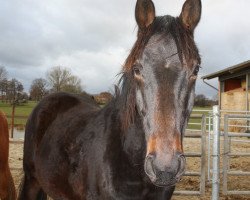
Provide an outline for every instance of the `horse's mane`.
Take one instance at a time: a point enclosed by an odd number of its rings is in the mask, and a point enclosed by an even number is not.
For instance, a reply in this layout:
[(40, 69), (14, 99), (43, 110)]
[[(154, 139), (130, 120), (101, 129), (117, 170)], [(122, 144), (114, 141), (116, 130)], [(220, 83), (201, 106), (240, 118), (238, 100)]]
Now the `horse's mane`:
[(132, 68), (136, 61), (142, 54), (151, 36), (157, 33), (161, 34), (164, 36), (169, 33), (171, 34), (177, 46), (179, 58), (182, 63), (184, 55), (185, 60), (196, 59), (200, 62), (200, 57), (196, 46), (193, 39), (193, 33), (189, 30), (184, 28), (180, 19), (169, 16), (165, 16), (163, 17), (156, 17), (154, 21), (150, 26), (143, 30), (139, 30), (138, 33), (137, 39), (129, 55), (126, 60), (124, 65), (122, 69), (121, 76), (119, 83), (120, 88), (121, 92), (117, 92), (116, 96), (120, 96), (122, 107), (121, 114), (121, 121), (123, 129), (126, 130), (130, 124), (134, 122), (136, 111), (136, 87), (140, 87), (135, 81), (133, 77), (133, 72)]

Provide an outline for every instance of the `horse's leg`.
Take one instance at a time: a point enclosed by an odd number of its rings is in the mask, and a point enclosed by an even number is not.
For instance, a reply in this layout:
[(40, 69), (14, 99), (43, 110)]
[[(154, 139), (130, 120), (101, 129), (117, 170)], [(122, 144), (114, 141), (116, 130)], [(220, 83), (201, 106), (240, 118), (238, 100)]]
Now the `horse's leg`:
[(19, 195), (18, 200), (47, 200), (47, 196), (45, 192), (42, 189), (37, 181), (34, 177), (29, 177), (26, 175), (25, 175), (22, 183), (21, 183)]

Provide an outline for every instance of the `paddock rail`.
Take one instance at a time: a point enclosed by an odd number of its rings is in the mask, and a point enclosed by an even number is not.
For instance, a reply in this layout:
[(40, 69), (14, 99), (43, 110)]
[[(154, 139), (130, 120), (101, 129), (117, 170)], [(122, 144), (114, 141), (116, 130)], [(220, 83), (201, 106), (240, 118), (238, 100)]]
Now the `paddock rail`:
[[(200, 158), (201, 160), (201, 164), (200, 171), (198, 172), (192, 171), (188, 171), (184, 173), (184, 176), (193, 176), (200, 177), (200, 184), (199, 191), (183, 190), (177, 190), (173, 193), (176, 195), (196, 196), (203, 196), (205, 195), (206, 177), (206, 115), (205, 114), (201, 115), (197, 115), (191, 116), (191, 118), (202, 119), (201, 124), (201, 130), (199, 134), (197, 131), (188, 131), (185, 135), (184, 137), (187, 138), (200, 138), (201, 140), (200, 144), (201, 148), (201, 151), (199, 152), (187, 152), (183, 154), (187, 157), (196, 158)], [(185, 144), (185, 140), (184, 138), (184, 142)]]
[(234, 171), (230, 170), (230, 165), (229, 161), (231, 157), (241, 157), (239, 156), (246, 157), (250, 157), (250, 152), (243, 152), (245, 153), (239, 152), (233, 152), (232, 154), (231, 143), (231, 138), (245, 137), (250, 138), (250, 133), (230, 133), (229, 130), (229, 121), (233, 119), (245, 119), (248, 123), (250, 120), (250, 115), (230, 115), (226, 114), (224, 117), (224, 143), (223, 164), (223, 194), (226, 195), (250, 195), (250, 191), (228, 190), (228, 176), (249, 176), (249, 180), (250, 178), (250, 171)]

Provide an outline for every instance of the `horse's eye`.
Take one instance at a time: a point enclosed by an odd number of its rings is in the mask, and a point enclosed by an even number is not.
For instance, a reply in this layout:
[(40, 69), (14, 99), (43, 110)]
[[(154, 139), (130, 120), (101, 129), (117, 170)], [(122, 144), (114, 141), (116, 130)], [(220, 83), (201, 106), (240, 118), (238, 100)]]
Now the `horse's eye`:
[(192, 76), (193, 74), (193, 76), (197, 76), (200, 69), (201, 68), (200, 65), (197, 65), (194, 69)]
[(135, 66), (134, 67), (133, 69), (134, 75), (138, 76), (142, 75), (141, 74), (139, 67)]

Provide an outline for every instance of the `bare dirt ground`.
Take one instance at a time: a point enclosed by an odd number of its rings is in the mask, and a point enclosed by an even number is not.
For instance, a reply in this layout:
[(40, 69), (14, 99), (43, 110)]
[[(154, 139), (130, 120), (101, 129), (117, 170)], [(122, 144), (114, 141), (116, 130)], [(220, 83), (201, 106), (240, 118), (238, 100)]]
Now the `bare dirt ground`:
[[(13, 176), (15, 183), (17, 189), (22, 178), (22, 168), (23, 144), (16, 144), (10, 143), (10, 165)], [(232, 190), (250, 190), (250, 177), (242, 176), (241, 177), (237, 176), (229, 176), (228, 188)], [(190, 190), (194, 191), (199, 190), (199, 177), (184, 177), (181, 182), (177, 186), (177, 190)], [(230, 168), (234, 170), (250, 171), (250, 157), (239, 157), (237, 158), (232, 158), (230, 161)], [(185, 145), (185, 152), (200, 152), (200, 139), (193, 139), (185, 138), (184, 147)], [(206, 193), (204, 197), (182, 196), (174, 196), (172, 200), (196, 200), (200, 199), (203, 200), (207, 200), (211, 199), (211, 184), (207, 183), (206, 186)], [(194, 171), (199, 172), (201, 164), (200, 163), (200, 158), (187, 158), (187, 171)], [(250, 143), (231, 142), (233, 146), (232, 148), (232, 152), (250, 152)], [(237, 195), (233, 196), (223, 196), (221, 193), (220, 198), (222, 200), (245, 200), (249, 199), (250, 200), (250, 196)], [(244, 140), (250, 141), (250, 139), (246, 139)], [(223, 141), (220, 145), (223, 146)]]

